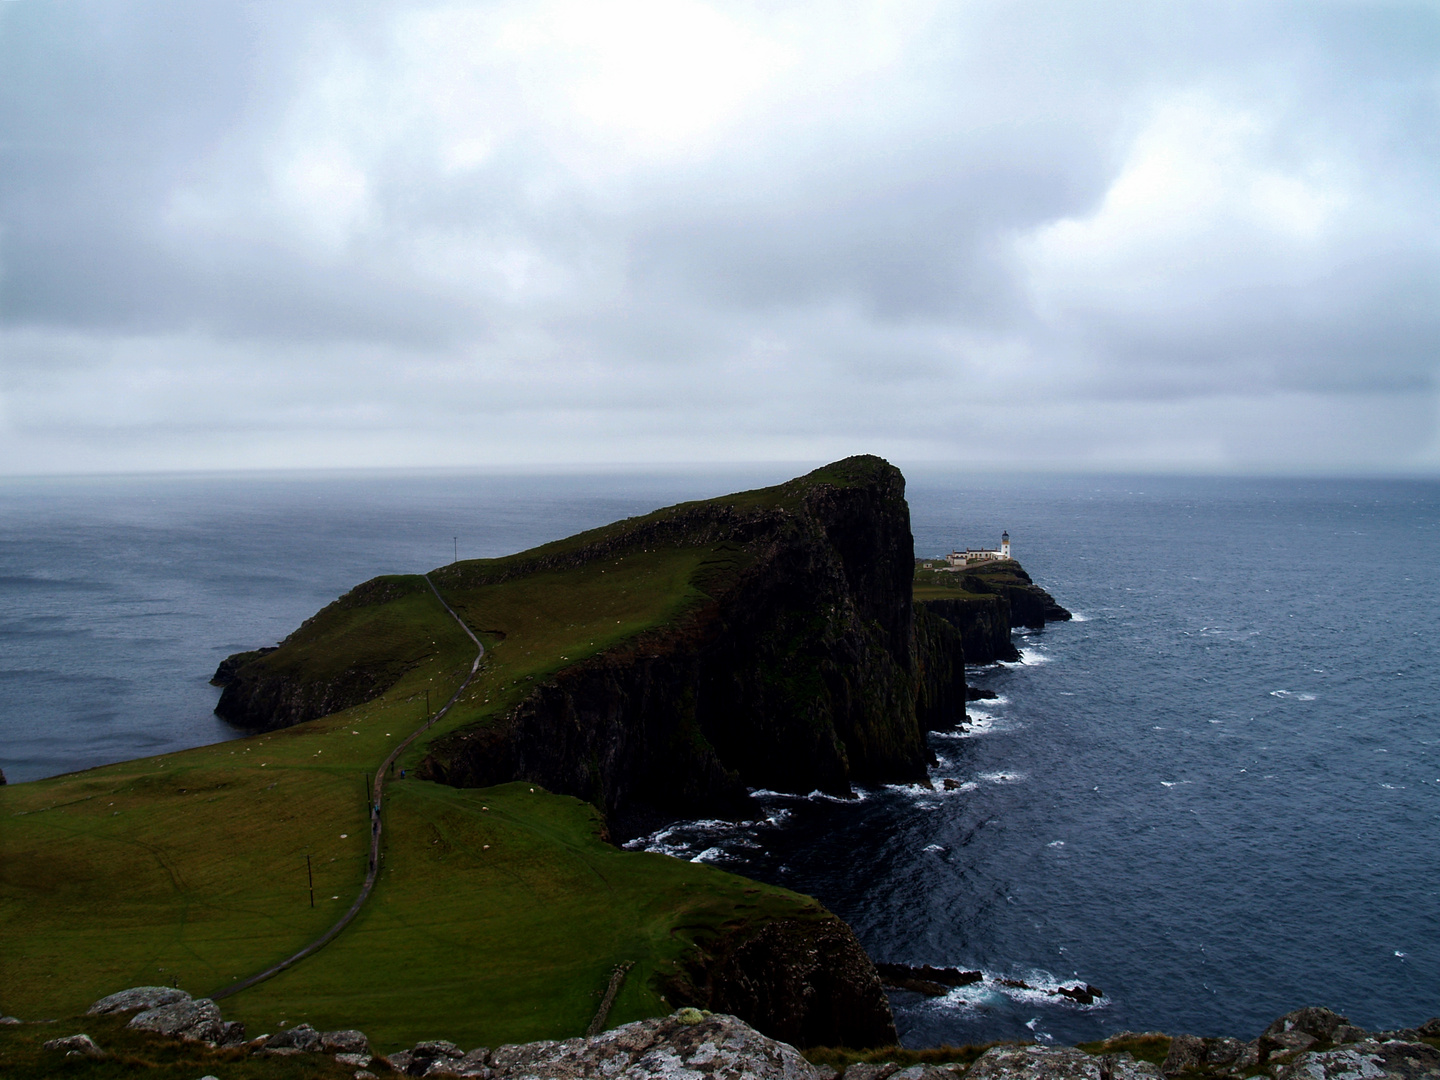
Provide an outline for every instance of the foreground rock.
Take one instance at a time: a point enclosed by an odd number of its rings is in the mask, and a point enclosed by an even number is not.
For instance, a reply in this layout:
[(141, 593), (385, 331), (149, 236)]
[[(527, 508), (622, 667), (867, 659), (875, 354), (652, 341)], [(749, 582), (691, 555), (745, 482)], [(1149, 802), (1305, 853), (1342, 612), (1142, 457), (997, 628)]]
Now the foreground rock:
[[(669, 1016), (632, 1023), (595, 1036), (466, 1050), (449, 1040), (431, 1039), (384, 1058), (374, 1054), (364, 1033), (353, 1029), (323, 1032), (305, 1024), (246, 1043), (251, 1053), (262, 1057), (328, 1056), (361, 1078), (389, 1073), (428, 1077), (474, 1077), (483, 1080), (752, 1080), (1155, 1080), (1210, 1077), (1225, 1080), (1262, 1076), (1269, 1080), (1440, 1080), (1440, 1050), (1423, 1040), (1440, 1040), (1440, 1017), (1400, 1031), (1366, 1032), (1329, 1009), (1310, 1007), (1284, 1015), (1252, 1041), (1179, 1035), (1169, 1039), (1169, 1053), (1160, 1067), (1134, 1058), (1125, 1045), (1165, 1046), (1166, 1036), (1156, 1033), (1115, 1035), (1094, 1054), (1071, 1047), (1006, 1045), (989, 1048), (968, 1070), (957, 1064), (922, 1064), (903, 1068), (893, 1061), (850, 1064), (839, 1077), (834, 1069), (811, 1065), (792, 1044), (768, 1037), (735, 1016), (686, 1007)], [(244, 1028), (224, 1022), (215, 1003), (165, 987), (138, 987), (101, 999), (89, 1011), (97, 1016), (136, 1011), (128, 1027), (217, 1046), (242, 1046)], [(106, 1055), (88, 1034), (77, 1034), (45, 1042), (45, 1051), (98, 1059)], [(892, 967), (963, 985), (972, 973), (942, 968)]]
[(104, 1052), (93, 1040), (88, 1034), (81, 1034), (50, 1040), (43, 1044), (43, 1050), (64, 1052), (67, 1057), (74, 1056), (100, 1058), (105, 1056)]
[(491, 1052), (482, 1048), (465, 1055), (453, 1044), (433, 1040), (389, 1057), (390, 1066), (411, 1076), (487, 1077), (491, 1080), (576, 1080), (591, 1077), (625, 1077), (637, 1080), (695, 1080), (743, 1078), (758, 1080), (823, 1080), (828, 1075), (810, 1064), (790, 1045), (767, 1038), (735, 1017), (686, 1008), (671, 1016), (628, 1024), (595, 1037), (504, 1046)]
[(1323, 1007), (1306, 1007), (1286, 1014), (1270, 1024), (1259, 1037), (1247, 1043), (1233, 1038), (1202, 1038), (1185, 1034), (1173, 1037), (1161, 1071), (1167, 1078), (1210, 1076), (1229, 1079), (1251, 1076), (1262, 1070), (1276, 1080), (1440, 1080), (1440, 1050), (1420, 1040), (1440, 1037), (1440, 1018), (1430, 1019), (1416, 1029), (1371, 1033), (1352, 1025), (1348, 1018)]
[(191, 994), (177, 988), (158, 986), (141, 986), (118, 992), (96, 1001), (87, 1011), (87, 1015), (108, 1015), (153, 1009), (178, 1002), (187, 1002), (191, 1000)]
[(1138, 1062), (1128, 1053), (1092, 1055), (1070, 1047), (1046, 1047), (1030, 1045), (997, 1047), (988, 1051), (977, 1060), (967, 1075), (967, 1080), (1161, 1080), (1160, 1069), (1147, 1062)]
[(1369, 1040), (1327, 1050), (1302, 1053), (1291, 1064), (1281, 1067), (1276, 1073), (1277, 1080), (1380, 1080), (1387, 1077), (1396, 1080), (1433, 1080), (1440, 1077), (1440, 1051), (1425, 1043), (1396, 1041), (1378, 1042)]

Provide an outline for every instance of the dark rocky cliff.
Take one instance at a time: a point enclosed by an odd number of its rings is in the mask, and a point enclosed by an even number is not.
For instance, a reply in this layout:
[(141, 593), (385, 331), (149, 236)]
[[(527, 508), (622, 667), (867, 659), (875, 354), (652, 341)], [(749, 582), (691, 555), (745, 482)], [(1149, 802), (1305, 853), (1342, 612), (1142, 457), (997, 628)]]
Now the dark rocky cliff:
[[(383, 633), (385, 623), (394, 617), (388, 606), (407, 597), (422, 596), (428, 591), (422, 578), (379, 577), (358, 586), (309, 619), (279, 645), (235, 654), (222, 661), (210, 682), (224, 688), (214, 713), (236, 726), (255, 731), (274, 730), (311, 720), (364, 702), (384, 692), (427, 655), (396, 648), (392, 637)], [(371, 624), (382, 633), (338, 637), (337, 624), (349, 630), (357, 621)]]
[[(616, 836), (634, 835), (662, 818), (733, 810), (750, 787), (847, 793), (851, 784), (925, 779), (928, 754), (916, 708), (934, 725), (947, 709), (963, 716), (963, 676), (942, 660), (918, 665), (910, 593), (914, 556), (902, 475), (879, 458), (851, 458), (776, 488), (664, 510), (597, 539), (596, 544), (531, 560), (524, 573), (663, 544), (714, 544), (716, 553), (697, 581), (708, 597), (676, 624), (560, 671), (498, 722), (437, 740), (419, 772), (424, 777), (467, 787), (525, 778), (593, 802), (605, 812)], [(475, 587), (463, 568), (434, 575), (440, 587)], [(958, 640), (932, 628), (917, 643), (924, 649)], [(917, 684), (917, 665), (938, 675)]]
[(1004, 597), (996, 595), (972, 595), (916, 600), (917, 611), (923, 611), (953, 627), (962, 636), (964, 664), (986, 664), (998, 661), (1017, 661), (1020, 654), (1012, 642), (1009, 605)]
[(848, 925), (836, 918), (784, 919), (741, 928), (697, 947), (684, 968), (659, 986), (670, 1004), (694, 1006), (740, 1017), (769, 1036), (801, 1047), (824, 1046), (864, 1047), (894, 1045), (898, 1040), (892, 1014), (876, 968)]
[(977, 664), (1019, 660), (1019, 654), (1010, 637), (1013, 627), (1041, 628), (1049, 621), (1068, 621), (1072, 616), (1046, 591), (1035, 584), (1018, 562), (1003, 559), (960, 572), (920, 569), (916, 575), (916, 607), (954, 626), (963, 638), (964, 663)]

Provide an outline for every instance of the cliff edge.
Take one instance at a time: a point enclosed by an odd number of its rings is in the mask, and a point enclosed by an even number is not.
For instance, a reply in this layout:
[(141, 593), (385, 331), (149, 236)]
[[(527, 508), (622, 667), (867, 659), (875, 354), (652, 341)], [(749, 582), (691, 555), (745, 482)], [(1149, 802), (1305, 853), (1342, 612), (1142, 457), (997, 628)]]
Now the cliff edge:
[(1073, 616), (1044, 589), (1036, 585), (1020, 564), (1012, 559), (995, 560), (961, 570), (940, 569), (940, 560), (919, 559), (915, 561), (914, 598), (916, 608), (953, 626), (962, 635), (965, 664), (983, 664), (1020, 659), (1010, 635), (1016, 626), (1037, 629), (1052, 621), (1068, 621)]
[(852, 784), (924, 780), (928, 756), (921, 724), (936, 724), (963, 699), (963, 673), (944, 666), (916, 656), (935, 636), (916, 641), (910, 593), (914, 554), (902, 474), (878, 457), (848, 458), (777, 487), (672, 507), (509, 560), (460, 564), (432, 575), (440, 588), (464, 610), (483, 610), (485, 588), (519, 575), (596, 566), (618, 568), (625, 559), (681, 547), (703, 552), (690, 576), (691, 600), (676, 619), (556, 672), (505, 714), (433, 742), (420, 775), (459, 786), (481, 786), (523, 778), (599, 805), (617, 836), (637, 835), (663, 819), (737, 810), (748, 787), (849, 794)]

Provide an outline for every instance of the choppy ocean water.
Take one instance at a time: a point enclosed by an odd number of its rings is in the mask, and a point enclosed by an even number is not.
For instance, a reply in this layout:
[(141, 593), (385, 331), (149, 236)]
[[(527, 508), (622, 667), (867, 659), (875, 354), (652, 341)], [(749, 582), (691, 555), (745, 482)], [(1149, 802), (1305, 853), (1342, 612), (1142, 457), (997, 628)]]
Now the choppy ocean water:
[[(1022, 662), (971, 673), (1001, 697), (972, 704), (969, 732), (934, 736), (937, 780), (954, 779), (956, 790), (880, 788), (849, 802), (757, 793), (752, 823), (689, 823), (650, 840), (651, 846), (812, 893), (848, 920), (876, 959), (982, 969), (987, 981), (938, 999), (893, 995), (903, 1041), (913, 1045), (1019, 1037), (1076, 1041), (1127, 1028), (1247, 1035), (1298, 1004), (1328, 1004), (1368, 1027), (1407, 1025), (1440, 1012), (1440, 484), (1432, 482), (1051, 478), (965, 479), (917, 471), (909, 482), (917, 554), (991, 543), (1007, 528), (1023, 565), (1078, 618), (1021, 637)], [(224, 654), (275, 641), (343, 590), (377, 573), (422, 571), (460, 557), (502, 554), (661, 505), (785, 479), (786, 471), (737, 474), (504, 478), (464, 475), (162, 478), (0, 481), (0, 765), (13, 782), (230, 737), (206, 680)], [(1093, 1006), (1077, 1006), (1046, 991), (1079, 980), (1106, 991)]]

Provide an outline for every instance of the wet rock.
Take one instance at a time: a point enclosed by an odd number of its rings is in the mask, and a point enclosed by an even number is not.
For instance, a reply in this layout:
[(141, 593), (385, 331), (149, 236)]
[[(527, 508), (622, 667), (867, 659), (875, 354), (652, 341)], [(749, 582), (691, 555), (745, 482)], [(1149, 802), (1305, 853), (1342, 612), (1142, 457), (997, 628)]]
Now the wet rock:
[(1092, 1004), (1096, 999), (1105, 996), (1099, 988), (1089, 984), (1080, 984), (1075, 986), (1061, 986), (1054, 990), (1049, 992), (1051, 996), (1063, 996), (1079, 1004), (1086, 1005)]
[(1129, 1053), (1093, 1056), (1071, 1047), (997, 1046), (976, 1060), (965, 1080), (1160, 1080), (1160, 1069), (1147, 1062), (1136, 1062)]
[(1280, 1068), (1276, 1074), (1277, 1080), (1436, 1080), (1440, 1075), (1440, 1051), (1424, 1043), (1384, 1042), (1366, 1041), (1322, 1051), (1303, 1052), (1291, 1063)]
[(265, 1043), (265, 1049), (270, 1050), (292, 1049), (300, 1052), (315, 1053), (322, 1052), (323, 1046), (320, 1033), (309, 1024), (303, 1023), (268, 1037)]
[(83, 1056), (96, 1058), (105, 1057), (104, 1052), (87, 1033), (68, 1036), (47, 1041), (42, 1045), (45, 1050), (64, 1052), (68, 1056)]
[(1172, 1038), (1169, 1050), (1161, 1068), (1162, 1075), (1169, 1077), (1200, 1068), (1207, 1058), (1207, 1047), (1204, 1039), (1191, 1035), (1180, 1035)]
[(190, 1000), (187, 995), (186, 1000), (177, 1001), (138, 1013), (129, 1022), (127, 1027), (192, 1041), (217, 1042), (226, 1029), (218, 1007), (211, 999)]
[(875, 967), (884, 985), (901, 986), (907, 981), (923, 981), (948, 987), (958, 987), (980, 982), (983, 978), (983, 972), (964, 970), (952, 967), (936, 967), (928, 964), (916, 966), (892, 963), (877, 963)]
[(191, 995), (179, 988), (155, 986), (140, 986), (121, 991), (103, 998), (93, 1004), (87, 1011), (87, 1015), (107, 1015), (135, 1011), (144, 1011), (179, 1002), (191, 1000)]
[(1341, 1025), (1349, 1025), (1348, 1018), (1335, 1013), (1328, 1008), (1311, 1006), (1299, 1009), (1286, 1014), (1271, 1023), (1262, 1033), (1261, 1039), (1287, 1032), (1299, 1031), (1311, 1036), (1314, 1040), (1328, 1042), (1332, 1041), (1335, 1030)]
[(370, 1050), (367, 1037), (361, 1031), (349, 1029), (347, 1030), (324, 1032), (320, 1033), (320, 1041), (322, 1050), (327, 1053), (363, 1054), (368, 1055)]

